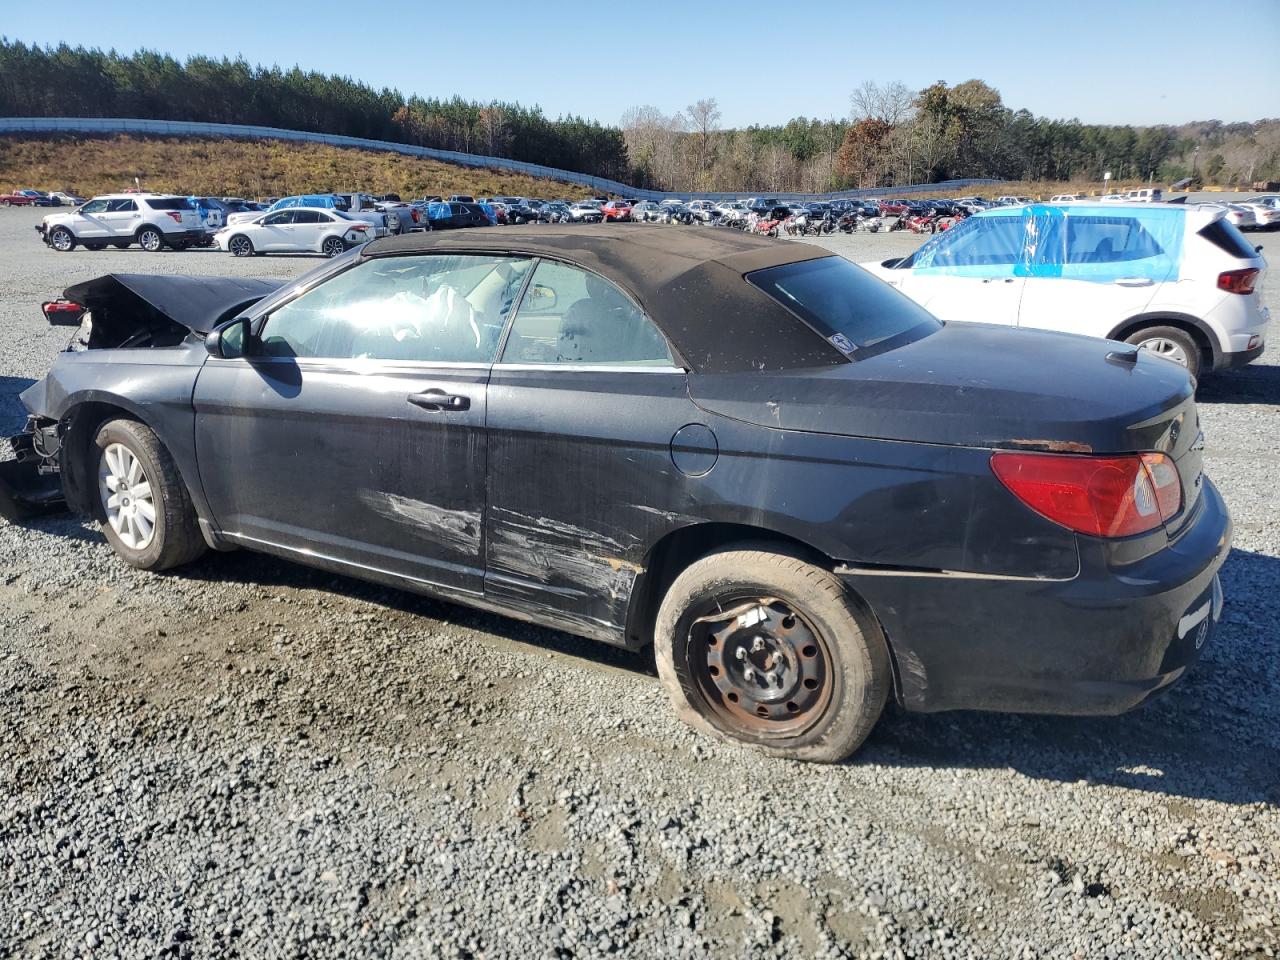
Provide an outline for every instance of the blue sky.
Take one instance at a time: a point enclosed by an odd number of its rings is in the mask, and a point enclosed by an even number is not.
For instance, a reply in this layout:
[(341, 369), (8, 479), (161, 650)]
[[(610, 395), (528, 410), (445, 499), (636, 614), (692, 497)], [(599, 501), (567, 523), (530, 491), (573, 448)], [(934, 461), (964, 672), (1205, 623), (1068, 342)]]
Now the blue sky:
[(506, 0), (363, 4), (332, 0), (146, 4), (75, 0), (35, 3), (0, 0), (0, 34), (27, 42), (97, 46), (131, 51), (142, 46), (182, 56), (199, 53), (340, 73), (407, 93), (538, 103), (550, 114), (576, 113), (614, 124), (628, 106), (647, 102), (672, 113), (701, 97), (717, 98), (725, 126), (782, 122), (794, 116), (843, 117), (849, 113), (849, 92), (865, 80), (900, 80), (915, 89), (940, 79), (952, 84), (975, 76), (997, 87), (1007, 105), (1040, 115), (1106, 123), (1175, 123), (1197, 119), (1248, 120), (1280, 116), (1280, 0), (1043, 3), (1035, 0), (1013, 3), (910, 2), (714, 2), (654, 0), (629, 4)]

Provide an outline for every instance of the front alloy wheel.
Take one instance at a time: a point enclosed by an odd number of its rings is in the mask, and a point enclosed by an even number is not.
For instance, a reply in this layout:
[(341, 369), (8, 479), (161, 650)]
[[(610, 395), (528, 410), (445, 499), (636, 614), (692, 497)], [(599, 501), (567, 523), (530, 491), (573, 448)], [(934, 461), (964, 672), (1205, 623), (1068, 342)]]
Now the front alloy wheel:
[(99, 493), (107, 522), (123, 544), (131, 550), (142, 551), (150, 545), (155, 534), (156, 510), (152, 487), (140, 461), (129, 448), (118, 442), (111, 443), (102, 451), (99, 470)]
[(87, 466), (96, 473), (98, 495), (97, 516), (114, 551), (130, 565), (147, 570), (163, 570), (195, 559), (207, 549), (190, 495), (169, 452), (150, 428), (134, 420), (120, 419), (107, 422), (98, 430), (94, 443), (95, 460)]
[(50, 233), (50, 244), (57, 252), (69, 252), (74, 248), (76, 240), (73, 234), (66, 227), (57, 227)]
[(252, 255), (254, 251), (252, 243), (248, 238), (242, 235), (238, 235), (230, 239), (228, 246), (229, 251), (236, 257), (248, 257)]

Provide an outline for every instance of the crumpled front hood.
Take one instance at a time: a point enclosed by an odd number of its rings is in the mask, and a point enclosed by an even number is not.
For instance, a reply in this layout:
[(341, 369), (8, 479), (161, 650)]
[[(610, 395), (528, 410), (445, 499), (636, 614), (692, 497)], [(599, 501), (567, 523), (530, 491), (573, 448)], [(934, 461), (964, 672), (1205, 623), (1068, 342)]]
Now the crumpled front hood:
[(142, 328), (154, 328), (165, 323), (176, 324), (201, 334), (206, 333), (237, 309), (243, 309), (278, 289), (286, 281), (277, 279), (137, 274), (109, 274), (68, 287), (63, 294), (67, 299), (85, 306), (92, 313), (95, 325), (110, 322)]
[(1193, 389), (1185, 370), (1167, 361), (1140, 353), (1134, 363), (1107, 358), (1108, 354), (1130, 355), (1132, 347), (1092, 338), (968, 323), (950, 325), (916, 342), (861, 361), (819, 369), (689, 376), (691, 399), (710, 412), (767, 427), (860, 437), (953, 445), (1106, 452), (1151, 448), (1154, 428), (1192, 397)]

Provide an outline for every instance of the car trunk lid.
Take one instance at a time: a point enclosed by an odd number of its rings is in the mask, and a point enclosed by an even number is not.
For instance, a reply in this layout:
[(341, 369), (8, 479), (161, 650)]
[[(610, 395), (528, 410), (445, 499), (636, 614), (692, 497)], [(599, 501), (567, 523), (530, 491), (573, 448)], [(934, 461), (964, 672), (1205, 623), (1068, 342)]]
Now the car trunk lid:
[(1069, 335), (975, 324), (951, 324), (922, 339), (866, 359), (832, 367), (730, 374), (692, 374), (689, 379), (692, 400), (709, 412), (771, 428), (888, 440), (974, 447), (1089, 453), (1165, 451), (1178, 460), (1188, 492), (1199, 471), (1198, 455), (1191, 448), (1199, 432), (1191, 383), (1184, 369), (1125, 344)]

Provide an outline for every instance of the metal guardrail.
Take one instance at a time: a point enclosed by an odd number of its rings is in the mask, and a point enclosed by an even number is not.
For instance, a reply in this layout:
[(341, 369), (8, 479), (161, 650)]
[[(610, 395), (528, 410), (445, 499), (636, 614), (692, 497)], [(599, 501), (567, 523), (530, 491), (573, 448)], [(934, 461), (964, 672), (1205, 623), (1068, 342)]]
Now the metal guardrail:
[[(519, 172), (533, 177), (553, 179), (585, 186), (597, 193), (607, 193), (656, 201), (671, 198), (716, 200), (735, 199), (750, 191), (696, 193), (658, 191), (640, 188), (614, 180), (507, 158), (486, 156), (371, 139), (317, 133), (264, 126), (125, 118), (3, 117), (0, 121), (0, 133), (71, 133), (222, 137), (241, 139), (267, 139), (319, 143), (325, 145), (396, 153), (408, 156), (433, 159), (464, 166)], [(822, 200), (922, 193), (949, 194), (973, 187), (985, 187), (1004, 182), (992, 179), (965, 179), (926, 184), (902, 185), (873, 189), (857, 189), (821, 194), (779, 192), (771, 194), (789, 199)]]

